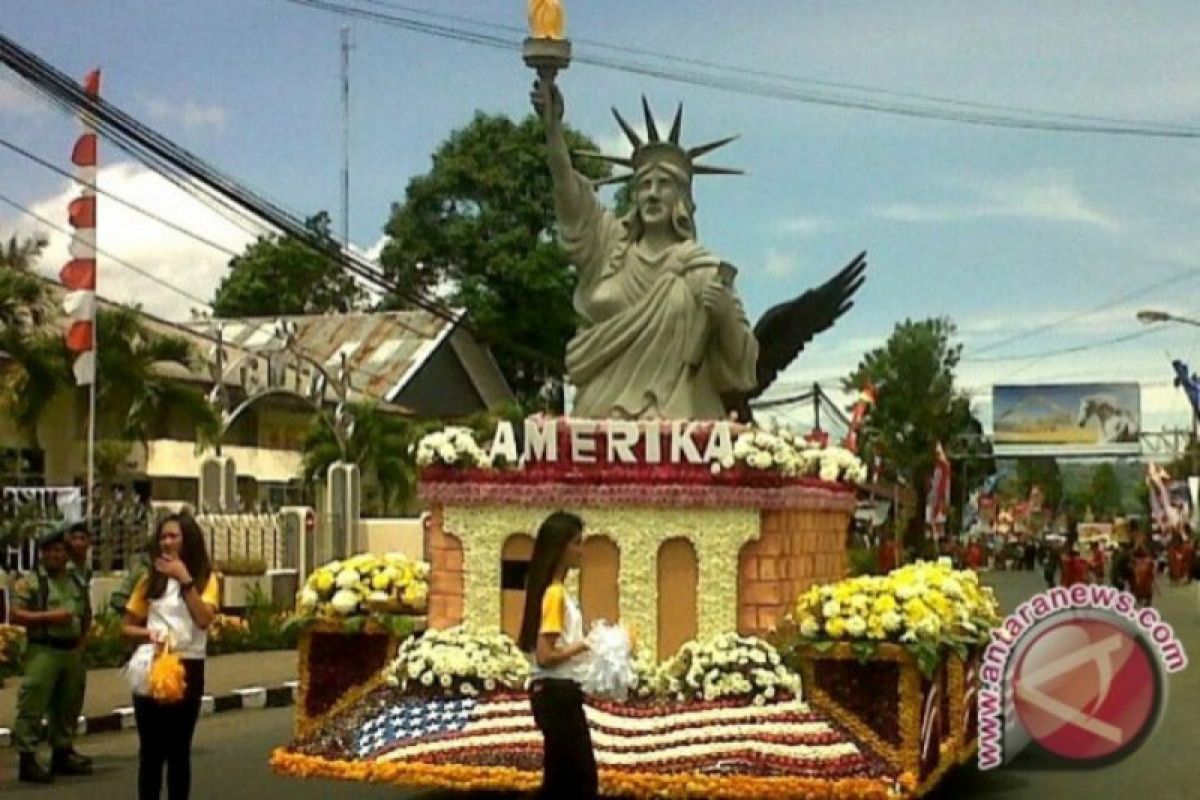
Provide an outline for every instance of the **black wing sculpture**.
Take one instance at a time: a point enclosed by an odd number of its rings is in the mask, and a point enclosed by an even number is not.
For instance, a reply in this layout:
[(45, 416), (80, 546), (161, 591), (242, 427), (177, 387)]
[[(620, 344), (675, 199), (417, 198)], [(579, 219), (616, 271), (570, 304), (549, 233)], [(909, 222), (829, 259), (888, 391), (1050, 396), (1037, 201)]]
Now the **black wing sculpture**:
[(727, 412), (736, 412), (739, 421), (749, 422), (752, 418), (749, 402), (762, 395), (816, 335), (828, 329), (853, 306), (852, 297), (865, 281), (866, 255), (865, 250), (825, 284), (769, 309), (755, 325), (754, 333), (759, 345), (756, 388), (747, 393), (729, 393), (723, 397)]

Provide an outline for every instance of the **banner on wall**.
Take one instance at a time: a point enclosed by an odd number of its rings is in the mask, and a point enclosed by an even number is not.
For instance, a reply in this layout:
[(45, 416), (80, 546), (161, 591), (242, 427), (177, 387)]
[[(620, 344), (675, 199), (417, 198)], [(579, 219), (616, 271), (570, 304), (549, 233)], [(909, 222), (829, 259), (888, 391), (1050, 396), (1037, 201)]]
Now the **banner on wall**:
[(1077, 383), (1050, 385), (998, 385), (993, 388), (993, 417), (994, 451), (996, 456), (1136, 455), (1140, 453), (1140, 386), (1136, 383)]

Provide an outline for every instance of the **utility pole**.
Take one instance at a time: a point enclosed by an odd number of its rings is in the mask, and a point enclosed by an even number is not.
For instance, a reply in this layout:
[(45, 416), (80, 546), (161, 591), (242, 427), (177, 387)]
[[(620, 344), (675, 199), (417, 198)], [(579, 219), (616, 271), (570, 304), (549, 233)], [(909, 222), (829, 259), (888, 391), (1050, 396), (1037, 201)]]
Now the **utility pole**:
[(342, 245), (349, 246), (349, 193), (350, 171), (350, 90), (349, 57), (351, 46), (351, 32), (349, 26), (343, 26), (340, 31), (341, 37), (341, 79), (343, 159), (341, 177), (341, 201)]

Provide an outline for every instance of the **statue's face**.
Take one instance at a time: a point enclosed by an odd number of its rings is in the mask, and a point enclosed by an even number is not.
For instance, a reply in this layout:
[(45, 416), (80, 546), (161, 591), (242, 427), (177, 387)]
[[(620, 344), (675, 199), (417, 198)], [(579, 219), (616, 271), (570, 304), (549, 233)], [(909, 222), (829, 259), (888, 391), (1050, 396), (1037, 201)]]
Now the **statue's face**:
[(681, 198), (681, 189), (676, 178), (664, 169), (658, 168), (650, 170), (639, 178), (636, 186), (635, 199), (643, 223), (648, 227), (655, 227), (670, 224), (671, 214)]

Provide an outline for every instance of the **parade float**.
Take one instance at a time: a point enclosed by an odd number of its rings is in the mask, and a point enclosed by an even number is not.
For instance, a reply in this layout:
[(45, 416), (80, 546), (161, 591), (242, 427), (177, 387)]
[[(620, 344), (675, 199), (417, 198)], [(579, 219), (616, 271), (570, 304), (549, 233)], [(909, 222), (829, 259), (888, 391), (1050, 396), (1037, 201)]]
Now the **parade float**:
[[(272, 767), (282, 774), (454, 789), (526, 790), (540, 784), (542, 738), (533, 721), (527, 691), (529, 660), (513, 643), (524, 604), (525, 577), (538, 525), (551, 511), (570, 509), (585, 520), (583, 567), (572, 577), (586, 625), (620, 622), (638, 641), (620, 692), (590, 694), (585, 706), (604, 796), (697, 798), (904, 797), (923, 794), (972, 751), (974, 664), (995, 618), (994, 600), (969, 577), (940, 564), (907, 567), (885, 577), (845, 581), (847, 536), (866, 468), (850, 450), (752, 422), (751, 405), (812, 339), (848, 310), (866, 269), (861, 255), (825, 284), (773, 307), (751, 328), (734, 287), (737, 270), (695, 242), (693, 177), (737, 172), (698, 161), (730, 140), (684, 148), (681, 108), (664, 136), (644, 99), (644, 133), (615, 115), (631, 146), (630, 155), (579, 154), (627, 168), (634, 208), (621, 218), (599, 204), (591, 181), (574, 171), (561, 126), (565, 106), (555, 76), (571, 62), (559, 2), (534, 0), (524, 61), (538, 72), (534, 106), (545, 124), (559, 240), (576, 270), (575, 308), (583, 320), (566, 353), (566, 375), (575, 389), (570, 417), (535, 417), (484, 432), (453, 426), (426, 436), (415, 448), (422, 498), (430, 508), (425, 543), (427, 632), (396, 642), (387, 631), (339, 629), (338, 636), (375, 636), (368, 659), (355, 659), (338, 678), (336, 649), (355, 653), (352, 641), (308, 653), (308, 701), (315, 662), (329, 678), (319, 702), (304, 705), (294, 741), (272, 754)], [(300, 599), (311, 608), (337, 601), (337, 583), (362, 584), (358, 571), (348, 578), (326, 578)], [(356, 605), (368, 587), (362, 586), (341, 605)]]

